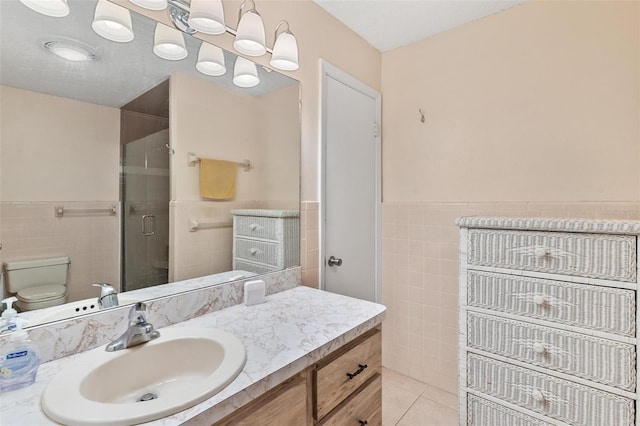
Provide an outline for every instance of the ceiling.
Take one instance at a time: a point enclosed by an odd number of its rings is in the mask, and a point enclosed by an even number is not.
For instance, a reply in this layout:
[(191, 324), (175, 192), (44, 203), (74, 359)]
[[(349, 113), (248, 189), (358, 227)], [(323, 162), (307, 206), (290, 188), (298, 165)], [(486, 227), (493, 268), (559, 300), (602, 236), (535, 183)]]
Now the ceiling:
[(397, 48), (464, 24), (518, 5), (526, 0), (500, 0), (496, 1), (474, 0), (312, 0), (370, 43), (374, 47), (383, 52)]
[[(226, 75), (219, 77), (208, 77), (196, 71), (195, 66), (201, 41), (193, 37), (184, 36), (189, 56), (182, 61), (168, 61), (159, 58), (152, 53), (152, 48), (156, 22), (132, 11), (132, 19), (135, 36), (133, 41), (126, 43), (111, 42), (97, 35), (91, 27), (97, 0), (69, 0), (70, 14), (63, 18), (52, 18), (32, 11), (17, 0), (0, 0), (0, 84), (7, 86), (118, 108), (165, 80), (174, 73), (184, 73), (247, 95), (260, 96), (298, 82), (277, 72), (258, 66), (258, 72), (261, 82), (258, 86), (242, 90), (232, 84), (233, 67), (236, 55), (225, 51)], [(71, 62), (60, 59), (44, 48), (44, 43), (50, 40), (69, 41), (87, 48), (95, 53), (97, 58), (91, 62)]]

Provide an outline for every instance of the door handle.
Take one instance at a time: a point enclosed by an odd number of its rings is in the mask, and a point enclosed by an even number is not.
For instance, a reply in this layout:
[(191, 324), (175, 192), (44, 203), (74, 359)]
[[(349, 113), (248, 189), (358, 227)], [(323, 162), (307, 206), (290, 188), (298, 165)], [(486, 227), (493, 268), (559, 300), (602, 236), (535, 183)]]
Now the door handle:
[[(143, 215), (141, 220), (142, 228), (142, 234), (145, 236), (151, 236), (155, 235), (156, 232), (155, 227), (155, 215), (151, 214), (147, 214)], [(151, 219), (151, 231), (147, 231), (147, 219)]]
[(330, 256), (330, 257), (327, 262), (328, 266), (341, 266), (343, 261), (339, 258), (335, 258), (334, 256)]

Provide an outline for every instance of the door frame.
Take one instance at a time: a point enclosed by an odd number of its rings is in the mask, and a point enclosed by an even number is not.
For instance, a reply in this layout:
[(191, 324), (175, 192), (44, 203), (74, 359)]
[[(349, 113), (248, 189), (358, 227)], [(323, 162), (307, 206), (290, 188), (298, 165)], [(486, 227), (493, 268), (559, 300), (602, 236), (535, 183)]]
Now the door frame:
[(376, 114), (375, 121), (372, 125), (372, 133), (377, 125), (377, 133), (375, 137), (375, 187), (376, 201), (374, 209), (375, 219), (375, 281), (374, 286), (375, 301), (380, 303), (382, 299), (381, 270), (381, 248), (382, 220), (381, 216), (382, 204), (382, 193), (381, 189), (382, 181), (381, 142), (381, 93), (326, 61), (321, 59), (320, 64), (321, 71), (320, 88), (321, 92), (320, 123), (320, 175), (318, 192), (320, 193), (320, 261), (319, 273), (320, 289), (325, 291), (326, 227), (326, 152), (327, 142), (326, 138), (327, 114), (326, 109), (327, 101), (327, 77), (338, 81), (363, 94), (376, 100)]

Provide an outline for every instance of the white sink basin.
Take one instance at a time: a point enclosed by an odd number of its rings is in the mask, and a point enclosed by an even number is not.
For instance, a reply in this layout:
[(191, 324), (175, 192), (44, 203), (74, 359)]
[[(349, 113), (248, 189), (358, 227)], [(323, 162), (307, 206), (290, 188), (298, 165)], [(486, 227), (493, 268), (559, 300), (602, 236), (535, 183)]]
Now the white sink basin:
[[(28, 319), (28, 326), (33, 326), (63, 319), (67, 319), (94, 312), (100, 311), (96, 298), (91, 298), (48, 308), (25, 312), (20, 314), (24, 318)], [(140, 297), (132, 297), (125, 294), (118, 294), (119, 306), (136, 303), (142, 300)]]
[(206, 400), (221, 390), (237, 377), (243, 368), (246, 360), (246, 351), (241, 341), (232, 334), (218, 329), (178, 327), (160, 330), (160, 337), (150, 342), (127, 349), (111, 352), (96, 350), (78, 359), (78, 365), (62, 370), (50, 383), (42, 394), (41, 405), (46, 415), (60, 423), (78, 425), (130, 425), (153, 420), (175, 413)]

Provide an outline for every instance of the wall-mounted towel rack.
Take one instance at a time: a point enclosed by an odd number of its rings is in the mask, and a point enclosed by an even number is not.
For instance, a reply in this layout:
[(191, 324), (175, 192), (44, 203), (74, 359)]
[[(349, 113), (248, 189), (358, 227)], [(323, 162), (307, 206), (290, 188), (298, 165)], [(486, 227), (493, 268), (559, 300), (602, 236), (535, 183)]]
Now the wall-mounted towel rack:
[[(194, 166), (202, 160), (200, 158), (196, 156), (196, 154), (192, 152), (188, 152), (187, 155), (187, 165), (191, 167), (196, 167)], [(237, 162), (238, 166), (243, 168), (245, 172), (250, 170), (252, 166), (250, 160), (246, 159), (241, 162)]]
[(200, 229), (228, 228), (230, 228), (233, 226), (233, 222), (231, 218), (217, 218), (213, 219), (189, 219), (189, 231), (194, 232)]
[(64, 215), (83, 214), (101, 214), (116, 215), (117, 209), (115, 205), (109, 208), (97, 209), (92, 208), (86, 209), (78, 209), (66, 208), (63, 206), (55, 206), (54, 209), (55, 217), (63, 217)]

